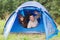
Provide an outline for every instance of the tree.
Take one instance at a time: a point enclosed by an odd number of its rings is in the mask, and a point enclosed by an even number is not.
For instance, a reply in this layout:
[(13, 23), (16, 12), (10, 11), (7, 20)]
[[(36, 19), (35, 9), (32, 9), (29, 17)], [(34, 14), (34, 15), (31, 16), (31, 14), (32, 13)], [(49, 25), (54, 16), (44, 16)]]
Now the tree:
[(11, 14), (12, 10), (13, 11), (19, 6), (23, 3), (27, 1), (36, 1), (42, 4), (49, 12), (54, 19), (57, 19), (55, 18), (60, 17), (60, 0), (0, 0), (0, 18), (3, 19), (4, 19), (6, 14)]

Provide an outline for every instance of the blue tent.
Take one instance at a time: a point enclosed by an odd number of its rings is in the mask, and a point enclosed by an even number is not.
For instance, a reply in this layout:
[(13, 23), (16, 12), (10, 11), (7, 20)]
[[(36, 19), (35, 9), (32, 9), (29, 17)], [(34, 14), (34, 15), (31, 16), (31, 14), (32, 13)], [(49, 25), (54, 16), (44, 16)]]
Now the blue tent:
[[(4, 29), (4, 36), (7, 37), (10, 32), (17, 33), (45, 33), (46, 35), (46, 40), (47, 40), (53, 36), (57, 34), (58, 34), (58, 30), (57, 27), (52, 18), (49, 14), (49, 12), (39, 3), (34, 1), (30, 1), (25, 3), (24, 3), (15, 10), (11, 15), (7, 21), (5, 26)], [(27, 16), (26, 11), (30, 11), (34, 16), (33, 10), (34, 12), (35, 10), (39, 12), (41, 15), (41, 17), (37, 20), (39, 21), (39, 25), (37, 27), (33, 28), (25, 28), (21, 26), (23, 25), (20, 25), (18, 18), (18, 14), (20, 14), (24, 16)]]

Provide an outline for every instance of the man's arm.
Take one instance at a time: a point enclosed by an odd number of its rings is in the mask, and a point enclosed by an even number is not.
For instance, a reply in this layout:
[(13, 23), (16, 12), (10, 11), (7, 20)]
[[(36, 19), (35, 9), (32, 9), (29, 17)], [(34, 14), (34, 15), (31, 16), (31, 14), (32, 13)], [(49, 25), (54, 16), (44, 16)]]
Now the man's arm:
[(35, 17), (37, 20), (41, 15), (41, 14), (37, 12), (35, 12), (36, 16)]

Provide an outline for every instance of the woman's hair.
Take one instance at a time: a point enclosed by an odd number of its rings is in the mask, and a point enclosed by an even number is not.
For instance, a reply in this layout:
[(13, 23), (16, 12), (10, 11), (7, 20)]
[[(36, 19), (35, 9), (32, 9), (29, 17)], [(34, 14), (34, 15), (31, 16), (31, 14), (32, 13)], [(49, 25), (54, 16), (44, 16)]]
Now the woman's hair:
[[(27, 28), (27, 22), (26, 22), (26, 17), (24, 17), (22, 15), (19, 14), (18, 16), (19, 22), (24, 28)], [(21, 17), (25, 18), (23, 19), (23, 21), (20, 20)], [(23, 23), (22, 23), (23, 22)]]
[(18, 16), (19, 18), (23, 17), (20, 13)]

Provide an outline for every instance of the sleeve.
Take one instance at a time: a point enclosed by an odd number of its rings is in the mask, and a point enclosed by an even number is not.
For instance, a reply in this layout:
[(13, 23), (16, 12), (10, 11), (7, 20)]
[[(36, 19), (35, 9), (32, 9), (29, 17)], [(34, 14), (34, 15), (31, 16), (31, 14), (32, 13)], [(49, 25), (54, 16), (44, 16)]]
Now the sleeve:
[(37, 13), (35, 17), (37, 20), (40, 16), (39, 12), (38, 15)]
[(27, 28), (31, 28), (31, 22), (29, 22), (27, 26)]

